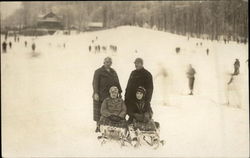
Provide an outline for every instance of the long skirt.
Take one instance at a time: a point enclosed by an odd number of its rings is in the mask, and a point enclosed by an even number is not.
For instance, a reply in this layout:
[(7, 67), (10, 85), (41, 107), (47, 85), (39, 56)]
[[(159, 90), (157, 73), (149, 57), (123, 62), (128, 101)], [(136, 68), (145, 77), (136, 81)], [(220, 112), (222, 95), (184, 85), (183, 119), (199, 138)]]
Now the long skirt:
[(97, 123), (100, 119), (101, 113), (100, 115), (101, 103), (103, 102), (99, 101), (95, 101), (94, 99), (93, 104), (93, 117), (94, 121), (97, 121)]
[(102, 116), (101, 117), (99, 123), (101, 125), (111, 126), (116, 127), (123, 128), (127, 128), (127, 123), (125, 119), (122, 120), (117, 122), (115, 121), (113, 121), (106, 117)]

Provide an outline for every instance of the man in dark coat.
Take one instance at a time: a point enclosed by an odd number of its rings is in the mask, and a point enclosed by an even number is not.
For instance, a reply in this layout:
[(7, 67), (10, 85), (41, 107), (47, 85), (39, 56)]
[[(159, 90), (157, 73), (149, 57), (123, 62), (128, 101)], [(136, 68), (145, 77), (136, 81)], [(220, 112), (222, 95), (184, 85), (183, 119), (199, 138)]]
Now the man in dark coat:
[(94, 105), (93, 109), (94, 117), (94, 121), (96, 121), (97, 123), (96, 133), (100, 131), (98, 121), (100, 120), (100, 111), (103, 100), (109, 97), (109, 90), (112, 86), (116, 86), (117, 87), (119, 91), (119, 96), (120, 95), (122, 91), (117, 74), (115, 70), (111, 68), (112, 63), (112, 59), (110, 57), (106, 57), (104, 60), (104, 65), (100, 68), (95, 71), (92, 86), (93, 84), (93, 89), (94, 93), (93, 95)]
[[(137, 58), (134, 63), (135, 63), (135, 68), (137, 69), (131, 72), (126, 89), (125, 98), (125, 103), (127, 107), (128, 111), (130, 111), (132, 107), (134, 102), (136, 101), (136, 97), (135, 95), (138, 87), (144, 87), (147, 92), (145, 95), (145, 102), (150, 104), (153, 92), (153, 81), (151, 73), (148, 71), (143, 67), (143, 61), (141, 58)], [(132, 118), (130, 115), (129, 118), (129, 122), (130, 122)]]

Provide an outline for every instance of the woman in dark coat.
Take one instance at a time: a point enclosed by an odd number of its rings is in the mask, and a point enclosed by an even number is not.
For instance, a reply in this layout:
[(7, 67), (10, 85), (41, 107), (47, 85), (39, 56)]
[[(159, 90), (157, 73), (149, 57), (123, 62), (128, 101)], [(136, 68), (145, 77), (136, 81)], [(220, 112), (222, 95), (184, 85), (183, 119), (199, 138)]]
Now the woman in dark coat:
[(112, 63), (112, 59), (109, 57), (108, 57), (104, 59), (104, 65), (100, 68), (95, 71), (92, 86), (93, 84), (93, 92), (94, 90), (93, 98), (94, 102), (93, 109), (93, 118), (97, 123), (96, 133), (100, 131), (98, 122), (100, 119), (100, 113), (101, 105), (104, 100), (105, 99), (109, 97), (109, 90), (112, 86), (116, 86), (117, 87), (119, 91), (119, 95), (120, 95), (122, 91), (121, 88), (117, 74), (115, 70), (111, 68)]
[(132, 123), (136, 131), (137, 128), (138, 129), (142, 131), (155, 131), (156, 129), (155, 123), (154, 122), (152, 118), (153, 114), (153, 112), (149, 102), (146, 102), (144, 97), (146, 93), (146, 91), (144, 87), (138, 87), (136, 92), (134, 95), (136, 96), (136, 100), (132, 103), (131, 102), (131, 107), (128, 111), (129, 116), (130, 115), (132, 122), (128, 122), (129, 124)]

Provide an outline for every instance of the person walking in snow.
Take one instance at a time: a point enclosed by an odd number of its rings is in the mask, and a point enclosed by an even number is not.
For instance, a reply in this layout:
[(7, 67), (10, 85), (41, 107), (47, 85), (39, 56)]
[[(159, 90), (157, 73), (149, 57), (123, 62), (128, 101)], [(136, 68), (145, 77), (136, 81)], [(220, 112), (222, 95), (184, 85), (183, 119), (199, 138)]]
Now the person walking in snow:
[(27, 47), (27, 41), (25, 41), (25, 47)]
[[(133, 104), (136, 100), (136, 98), (135, 94), (137, 90), (138, 87), (141, 86), (145, 88), (147, 92), (145, 95), (145, 102), (150, 103), (151, 101), (152, 96), (153, 92), (153, 78), (150, 72), (143, 67), (143, 59), (139, 58), (137, 58), (134, 63), (135, 65), (136, 70), (132, 71), (129, 78), (126, 89), (125, 98), (125, 103), (129, 112), (133, 106)], [(131, 116), (129, 116), (129, 122), (131, 122), (133, 117)]]
[(112, 63), (112, 59), (110, 57), (106, 57), (104, 60), (104, 65), (100, 68), (95, 71), (92, 84), (93, 88), (93, 118), (96, 123), (97, 127), (96, 128), (96, 132), (99, 132), (100, 130), (99, 126), (100, 128), (99, 122), (101, 113), (100, 113), (102, 101), (110, 96), (109, 91), (109, 90), (112, 86), (116, 86), (117, 87), (119, 91), (119, 96), (122, 92), (122, 91), (118, 77), (118, 76), (115, 70), (111, 68)]
[(189, 87), (190, 91), (189, 95), (193, 95), (193, 90), (195, 78), (195, 74), (196, 72), (194, 68), (193, 68), (191, 64), (189, 64), (188, 70), (186, 74), (187, 74), (187, 77), (189, 81)]

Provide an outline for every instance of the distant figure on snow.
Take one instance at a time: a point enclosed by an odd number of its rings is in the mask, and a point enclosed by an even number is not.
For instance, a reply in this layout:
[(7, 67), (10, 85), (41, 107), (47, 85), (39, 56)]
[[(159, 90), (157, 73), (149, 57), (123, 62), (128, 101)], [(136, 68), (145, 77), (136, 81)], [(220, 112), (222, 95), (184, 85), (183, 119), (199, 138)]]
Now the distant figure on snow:
[(166, 69), (163, 64), (159, 64), (159, 72), (155, 75), (154, 79), (159, 83), (157, 84), (160, 91), (158, 92), (160, 92), (160, 96), (156, 98), (160, 100), (161, 104), (165, 106), (165, 105), (169, 105), (167, 103), (169, 99), (167, 98), (169, 98), (168, 81), (168, 74)]
[(240, 62), (239, 59), (236, 59), (234, 63), (234, 71), (232, 75), (231, 73), (231, 77), (229, 83), (228, 81), (228, 85), (232, 83), (234, 76), (235, 76), (239, 75), (240, 71), (239, 70), (240, 66)]
[(36, 48), (36, 47), (35, 43), (32, 43), (32, 51), (34, 52)]
[(12, 47), (12, 42), (10, 40), (9, 44), (10, 50)]
[(4, 54), (5, 53), (7, 52), (7, 44), (5, 40), (2, 44), (2, 48)]
[(189, 66), (188, 70), (186, 74), (187, 74), (187, 77), (189, 81), (189, 87), (190, 91), (189, 95), (193, 95), (193, 89), (194, 85), (195, 77), (194, 77), (196, 72), (194, 68), (193, 68), (191, 64), (189, 64)]
[(176, 47), (176, 54), (179, 54), (180, 51), (180, 47)]
[(206, 51), (207, 57), (209, 54), (209, 49), (207, 47)]
[(91, 52), (91, 45), (89, 45), (89, 52)]
[(27, 46), (27, 41), (24, 42), (25, 46), (26, 48)]
[(240, 63), (239, 59), (236, 59), (234, 63), (234, 71), (233, 75), (237, 75), (241, 72), (239, 70), (240, 66)]

